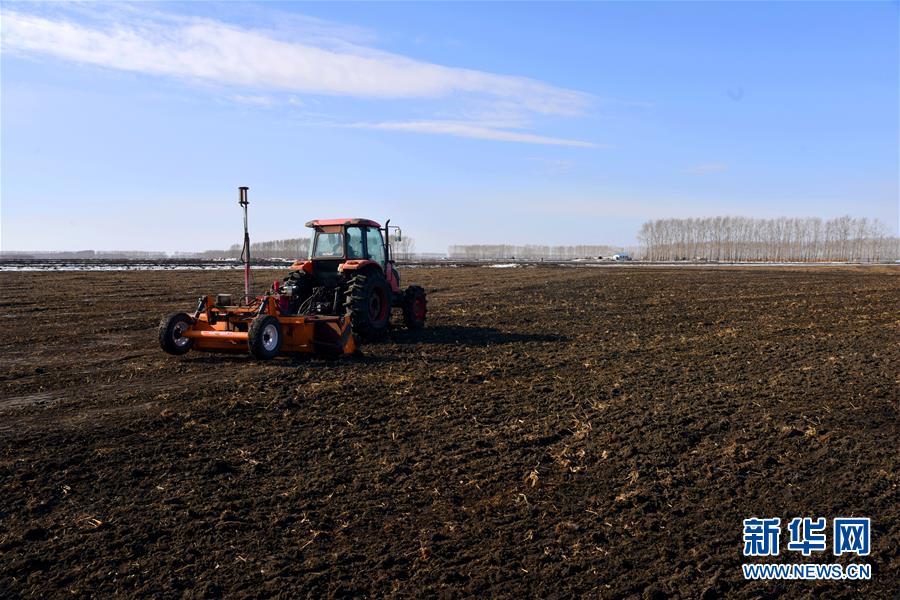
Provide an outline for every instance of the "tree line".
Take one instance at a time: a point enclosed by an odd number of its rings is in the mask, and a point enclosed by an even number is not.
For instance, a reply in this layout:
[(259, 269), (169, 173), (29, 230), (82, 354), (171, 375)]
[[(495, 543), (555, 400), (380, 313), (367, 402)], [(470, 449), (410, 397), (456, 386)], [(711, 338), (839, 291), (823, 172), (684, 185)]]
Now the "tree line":
[[(276, 258), (295, 259), (308, 257), (310, 249), (310, 238), (306, 237), (304, 238), (295, 238), (251, 243), (250, 252), (251, 258), (273, 259)], [(237, 257), (241, 256), (242, 245), (234, 244), (229, 249), (229, 253)]]
[[(252, 242), (250, 250), (251, 260), (255, 258), (264, 259), (304, 259), (309, 256), (311, 239), (306, 237), (258, 242)], [(209, 250), (198, 253), (178, 253), (182, 255), (210, 259), (239, 259), (242, 251), (242, 244), (233, 244), (228, 250)], [(392, 242), (391, 246), (394, 257), (398, 260), (409, 260), (413, 255), (415, 248), (415, 240), (410, 237), (405, 237), (399, 242)]]
[(164, 252), (144, 251), (106, 251), (82, 250), (80, 251), (0, 251), (0, 258), (23, 260), (66, 260), (70, 259), (77, 260), (141, 260), (164, 259), (169, 256)]
[(900, 239), (887, 234), (885, 226), (878, 220), (845, 216), (827, 220), (816, 218), (785, 218), (765, 219), (742, 217), (721, 216), (705, 218), (659, 219), (645, 222), (637, 237), (642, 246), (642, 259), (668, 261), (677, 260), (811, 262), (837, 261), (868, 262), (897, 259), (900, 251)]
[(604, 245), (583, 245), (565, 246), (531, 245), (482, 244), (480, 245), (451, 245), (448, 249), (448, 255), (450, 259), (465, 260), (494, 260), (498, 259), (545, 260), (569, 260), (581, 258), (592, 258), (607, 257), (620, 252), (620, 248)]
[[(270, 259), (282, 258), (287, 259), (305, 258), (309, 255), (310, 238), (294, 238), (251, 243), (251, 258)], [(243, 244), (233, 244), (227, 250), (216, 249), (197, 252), (177, 252), (174, 256), (189, 258), (218, 259), (240, 259), (242, 252)]]

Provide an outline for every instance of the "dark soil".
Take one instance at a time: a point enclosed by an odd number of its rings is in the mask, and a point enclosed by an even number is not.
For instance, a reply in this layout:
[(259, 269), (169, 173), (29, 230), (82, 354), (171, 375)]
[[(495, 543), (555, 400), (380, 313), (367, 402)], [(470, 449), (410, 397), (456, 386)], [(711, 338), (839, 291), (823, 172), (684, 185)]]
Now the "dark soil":
[[(363, 358), (331, 362), (293, 357), (258, 364), (248, 357), (194, 353), (176, 359), (157, 348), (156, 327), (161, 314), (192, 309), (200, 293), (237, 291), (237, 272), (0, 273), (0, 596), (330, 596), (723, 597), (889, 597), (900, 585), (900, 393), (900, 268), (727, 269), (559, 268), (405, 270), (403, 282), (421, 284), (429, 291), (429, 326), (420, 332), (394, 331), (385, 343), (365, 346)], [(872, 536), (871, 581), (750, 583), (742, 580), (741, 520), (748, 517), (871, 516)], [(778, 562), (805, 562), (801, 554), (786, 552), (786, 530)], [(826, 552), (809, 560), (847, 563)], [(275, 279), (277, 272), (257, 273), (257, 281)]]

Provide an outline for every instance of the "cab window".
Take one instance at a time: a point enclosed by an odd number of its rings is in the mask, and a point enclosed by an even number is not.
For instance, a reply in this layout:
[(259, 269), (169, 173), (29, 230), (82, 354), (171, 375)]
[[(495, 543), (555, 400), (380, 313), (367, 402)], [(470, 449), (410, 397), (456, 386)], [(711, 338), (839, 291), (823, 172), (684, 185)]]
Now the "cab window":
[(358, 227), (347, 227), (347, 259), (362, 259), (364, 256), (363, 247), (362, 228)]
[(324, 257), (331, 258), (343, 256), (343, 235), (339, 232), (317, 232), (315, 239), (315, 243), (312, 255), (313, 258), (319, 258)]
[(378, 228), (370, 227), (366, 230), (368, 257), (372, 260), (377, 262), (383, 264), (385, 259), (384, 250), (384, 246), (381, 232)]

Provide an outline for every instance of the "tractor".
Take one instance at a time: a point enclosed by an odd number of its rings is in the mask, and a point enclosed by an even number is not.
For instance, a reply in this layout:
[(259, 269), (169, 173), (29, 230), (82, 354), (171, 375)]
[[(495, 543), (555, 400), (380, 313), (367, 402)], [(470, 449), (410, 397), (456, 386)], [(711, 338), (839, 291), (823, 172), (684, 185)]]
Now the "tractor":
[(295, 262), (291, 267), (291, 273), (275, 290), (288, 299), (285, 308), (288, 314), (348, 315), (353, 333), (366, 341), (378, 340), (387, 332), (393, 308), (401, 308), (404, 323), (410, 330), (424, 327), (428, 301), (424, 289), (413, 285), (401, 290), (400, 277), (391, 254), (390, 233), (394, 229), (396, 241), (400, 241), (402, 233), (399, 228), (391, 227), (389, 219), (383, 228), (376, 222), (368, 219), (349, 218), (339, 219), (314, 220), (305, 224), (313, 230), (309, 260)]
[(202, 296), (193, 315), (182, 312), (163, 316), (158, 332), (160, 346), (168, 354), (181, 355), (192, 349), (217, 352), (249, 351), (256, 359), (271, 359), (283, 351), (335, 358), (356, 353), (358, 340), (378, 340), (388, 331), (393, 307), (401, 309), (404, 323), (410, 330), (424, 327), (428, 302), (424, 289), (413, 285), (401, 291), (399, 274), (394, 265), (388, 233), (393, 229), (399, 242), (402, 231), (386, 222), (383, 229), (377, 222), (358, 218), (309, 221), (306, 225), (314, 230), (309, 258), (292, 264), (288, 277), (276, 281), (263, 295), (253, 296), (250, 292), (250, 245), (247, 221), (247, 187), (241, 187), (239, 203), (244, 210), (244, 297), (235, 303), (230, 293)]

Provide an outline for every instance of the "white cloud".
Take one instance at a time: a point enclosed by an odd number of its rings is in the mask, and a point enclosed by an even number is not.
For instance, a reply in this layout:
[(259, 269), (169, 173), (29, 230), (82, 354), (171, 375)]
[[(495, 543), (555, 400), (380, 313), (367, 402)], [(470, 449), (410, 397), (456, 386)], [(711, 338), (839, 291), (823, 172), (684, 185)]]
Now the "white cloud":
[(531, 79), (435, 64), (351, 44), (324, 44), (314, 35), (297, 42), (271, 31), (247, 29), (209, 19), (161, 17), (150, 13), (130, 17), (126, 21), (79, 21), (63, 18), (48, 18), (4, 9), (2, 23), (2, 44), (5, 52), (44, 54), (80, 63), (133, 72), (200, 80), (235, 86), (303, 93), (371, 98), (437, 98), (460, 94), (493, 99), (535, 114), (580, 115), (591, 101), (587, 94), (553, 86)]
[(459, 137), (500, 141), (530, 143), (534, 144), (568, 146), (591, 148), (598, 148), (605, 147), (590, 142), (584, 141), (543, 136), (519, 131), (511, 131), (494, 128), (479, 123), (448, 121), (433, 121), (424, 121), (361, 123), (355, 123), (350, 127), (373, 129), (449, 135)]

